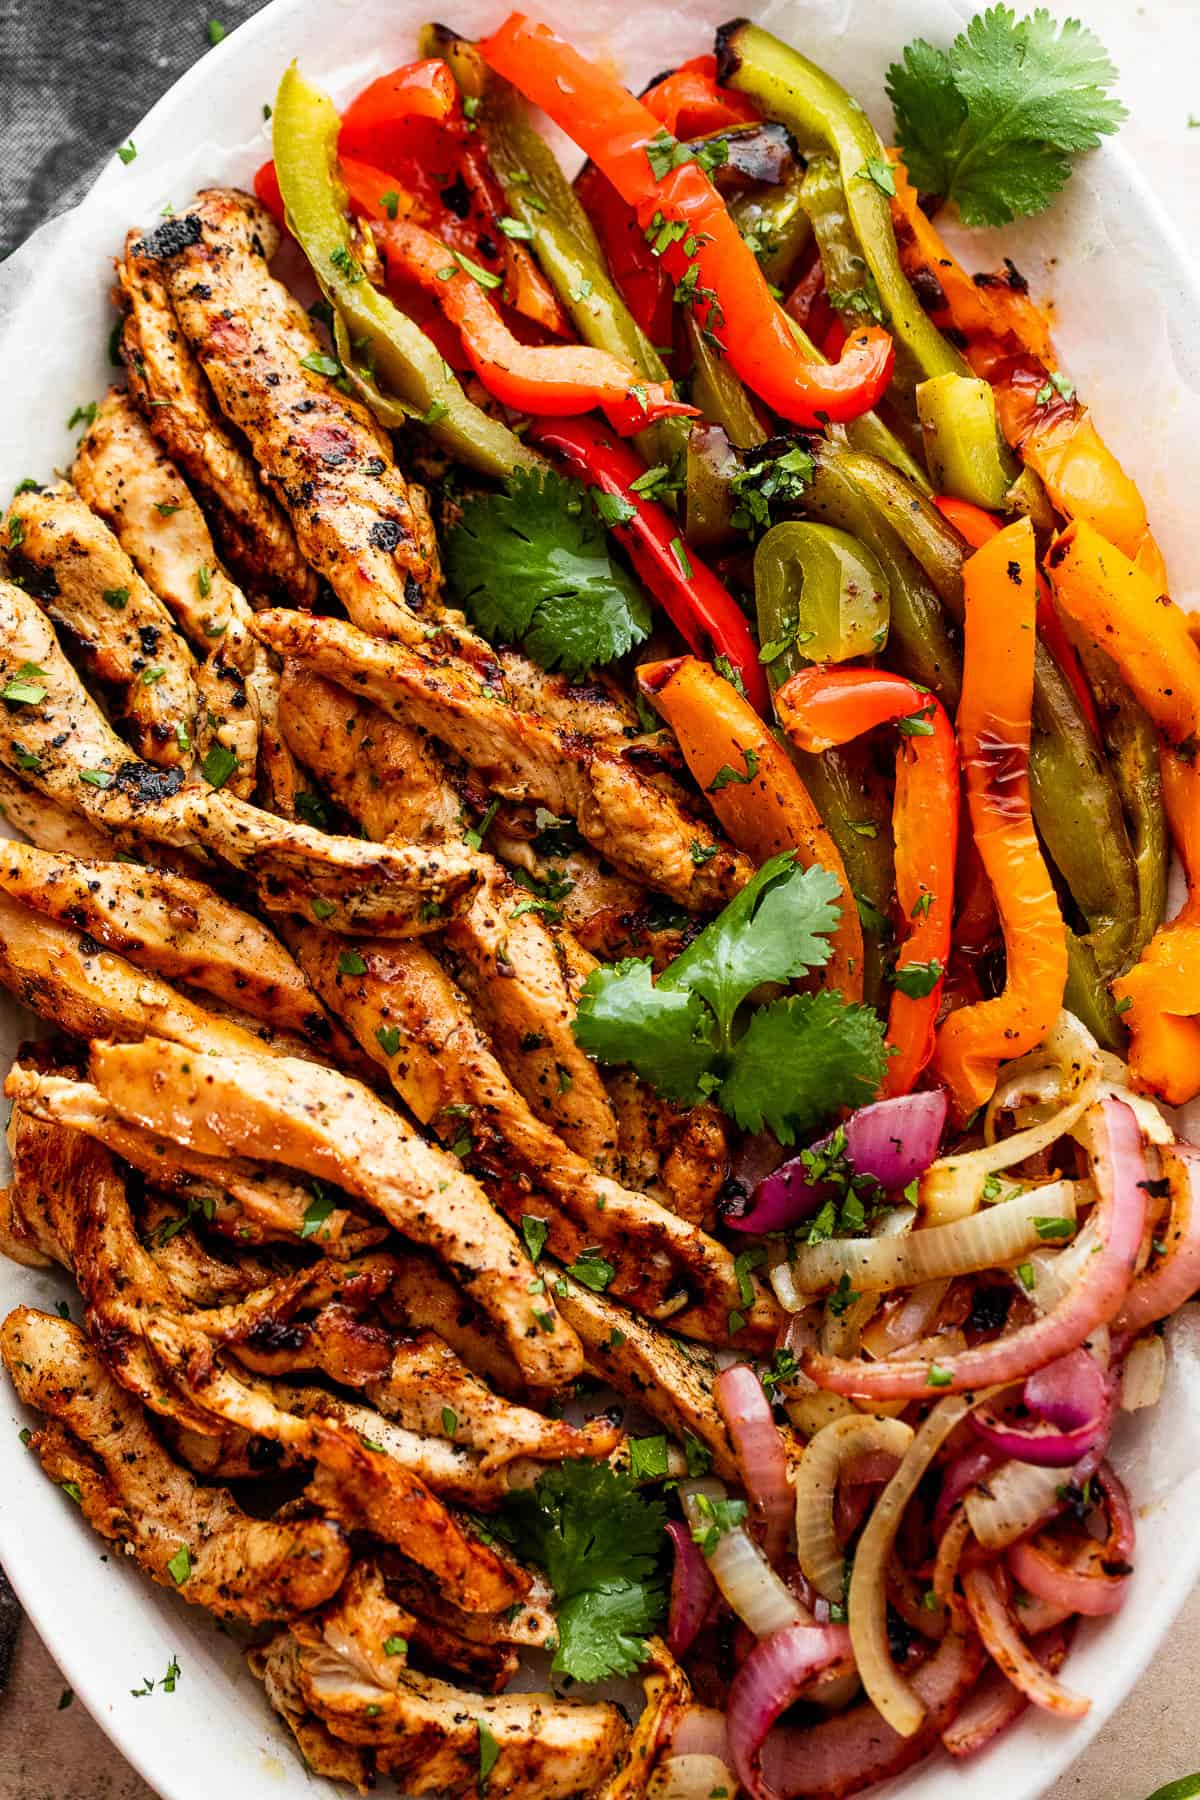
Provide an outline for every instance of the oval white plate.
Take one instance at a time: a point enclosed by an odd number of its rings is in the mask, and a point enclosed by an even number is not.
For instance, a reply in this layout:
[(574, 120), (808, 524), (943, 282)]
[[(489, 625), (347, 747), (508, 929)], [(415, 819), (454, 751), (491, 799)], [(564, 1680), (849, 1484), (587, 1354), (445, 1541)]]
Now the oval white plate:
[[(498, 21), (505, 6), (474, 0), (276, 0), (182, 78), (133, 133), (138, 157), (127, 166), (114, 158), (81, 207), (8, 264), (0, 288), (9, 313), (0, 340), (6, 399), (0, 426), (0, 491), (71, 460), (67, 417), (113, 378), (107, 362), (111, 262), (129, 225), (151, 223), (166, 203), (182, 208), (198, 184), (248, 180), (270, 149), (262, 111), (291, 56), (344, 100), (371, 76), (412, 56), (415, 27), (432, 12), (472, 34)], [(51, 1488), (17, 1437), (24, 1418), (6, 1383), (0, 1391), (0, 1556), (30, 1615), (78, 1696), (163, 1800), (296, 1800), (333, 1787), (308, 1776), (231, 1642), (202, 1614), (126, 1567), (84, 1525), (69, 1499)], [(1119, 151), (1105, 145), (1050, 215), (975, 248), (976, 266), (1013, 253), (1040, 295), (1053, 291), (1062, 357), (1119, 453), (1143, 485), (1181, 597), (1200, 595), (1200, 543), (1188, 516), (1198, 414), (1200, 321), (1200, 288), (1158, 207)], [(983, 1757), (961, 1768), (938, 1758), (885, 1790), (935, 1800), (1004, 1793), (1006, 1800), (1033, 1800), (1073, 1760), (1139, 1676), (1200, 1572), (1200, 1359), (1194, 1327), (1183, 1331), (1159, 1422), (1125, 1427), (1119, 1457), (1143, 1516), (1132, 1596), (1119, 1620), (1082, 1631), (1068, 1668), (1071, 1684), (1094, 1699), (1089, 1718), (1070, 1729), (1030, 1715)], [(831, 68), (888, 128), (882, 83), (887, 64), (914, 35), (947, 43), (962, 19), (941, 0), (772, 0), (747, 9)], [(685, 10), (551, 0), (534, 10), (592, 49), (612, 53), (633, 84), (711, 43), (711, 27), (736, 9), (731, 0), (692, 0)], [(48, 1306), (76, 1298), (67, 1284), (0, 1260), (0, 1314), (21, 1301)], [(6, 1068), (28, 1021), (0, 995), (0, 1068)], [(176, 1690), (133, 1697), (148, 1676), (158, 1682), (173, 1656), (181, 1668)]]

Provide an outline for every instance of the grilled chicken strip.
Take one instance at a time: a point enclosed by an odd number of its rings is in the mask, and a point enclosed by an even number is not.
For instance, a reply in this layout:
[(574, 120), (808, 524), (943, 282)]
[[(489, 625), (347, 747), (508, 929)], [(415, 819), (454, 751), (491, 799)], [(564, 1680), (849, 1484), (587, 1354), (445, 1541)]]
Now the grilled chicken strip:
[(202, 883), (138, 864), (110, 861), (85, 861), (12, 842), (0, 848), (0, 887), (15, 899), (86, 933), (90, 938), (167, 977), (184, 980), (268, 1024), (341, 1056), (340, 1035), (298, 965), (273, 935), (253, 916), (238, 909)]
[[(91, 512), (70, 484), (57, 482), (46, 487), (28, 489), (14, 496), (9, 515), (10, 564), (58, 624), (66, 626), (80, 645), (92, 673), (104, 685), (138, 753), (152, 763), (172, 768), (189, 757), (198, 707), (194, 660), (167, 610), (147, 586), (107, 526)], [(36, 710), (37, 701), (18, 707), (21, 712)]]
[(44, 850), (71, 853), (100, 860), (114, 859), (118, 849), (117, 840), (101, 827), (55, 804), (20, 781), (8, 769), (0, 768), (0, 815), (16, 830)]
[(555, 1699), (543, 1694), (465, 1695), (461, 1689), (405, 1668), (394, 1689), (370, 1681), (321, 1642), (301, 1642), (292, 1634), (291, 1643), (275, 1653), (294, 1658), (295, 1680), (306, 1704), (339, 1739), (373, 1748), (378, 1771), (392, 1776), (402, 1790), (410, 1794), (474, 1792), (479, 1781), (481, 1724), (486, 1725), (499, 1751), (487, 1783), (490, 1800), (559, 1800), (589, 1792), (602, 1781), (623, 1747), (629, 1732), (617, 1707), (607, 1704)]
[[(90, 509), (105, 520), (151, 590), (166, 604), (199, 659), (194, 676), (203, 701), (197, 726), (197, 749), (203, 760), (216, 745), (236, 757), (236, 765), (226, 784), (230, 792), (242, 798), (252, 798), (257, 778), (261, 717), (273, 718), (277, 709), (278, 676), (249, 627), (251, 607), (219, 563), (205, 519), (180, 475), (170, 463), (124, 391), (110, 388), (77, 449), (71, 477)], [(277, 750), (279, 741), (268, 733), (268, 744)]]
[(581, 834), (622, 871), (693, 910), (716, 909), (744, 885), (751, 872), (747, 858), (714, 840), (710, 828), (686, 816), (676, 803), (611, 750), (561, 726), (510, 707), (462, 664), (440, 663), (404, 645), (374, 638), (344, 622), (275, 610), (256, 615), (255, 630), (283, 656), (299, 658), (321, 674), (439, 738), (478, 772), (491, 791), (512, 799), (534, 802), (577, 821)]
[[(103, 1536), (120, 1544), (154, 1580), (222, 1617), (254, 1624), (285, 1619), (322, 1604), (339, 1588), (351, 1561), (345, 1534), (334, 1520), (318, 1517), (274, 1521), (249, 1518), (224, 1489), (200, 1485), (165, 1452), (136, 1401), (118, 1386), (82, 1330), (57, 1317), (19, 1306), (0, 1326), (0, 1351), (20, 1400), (44, 1413), (51, 1422), (29, 1440), (47, 1474), (58, 1483), (72, 1482), (85, 1518)], [(186, 1552), (185, 1573), (180, 1572), (181, 1548)]]
[(320, 1615), (321, 1636), (333, 1652), (359, 1670), (365, 1678), (387, 1688), (399, 1688), (414, 1653), (465, 1673), (473, 1686), (492, 1692), (501, 1691), (516, 1672), (519, 1657), (511, 1646), (478, 1644), (445, 1626), (422, 1619), (399, 1604), (389, 1594), (382, 1572), (373, 1560), (356, 1564), (332, 1604)]
[(296, 1665), (291, 1637), (283, 1632), (264, 1645), (251, 1647), (245, 1654), (251, 1671), (263, 1682), (268, 1701), (293, 1734), (307, 1770), (320, 1777), (349, 1784), (360, 1795), (366, 1797), (376, 1785), (369, 1752), (335, 1738), (322, 1721), (308, 1711), (296, 1678)]
[[(278, 1404), (274, 1388), (241, 1380), (219, 1362), (193, 1325), (167, 1313), (157, 1313), (146, 1321), (146, 1336), (160, 1362), (195, 1406), (229, 1425), (278, 1444), (298, 1458), (318, 1465), (306, 1493), (322, 1513), (338, 1519), (345, 1529), (368, 1529), (438, 1575), (455, 1601), (467, 1610), (487, 1612), (501, 1609), (519, 1600), (529, 1582), (479, 1538), (469, 1535), (423, 1481), (375, 1439), (366, 1439), (332, 1412), (313, 1410), (305, 1417)], [(331, 1409), (338, 1403), (323, 1394)]]
[(739, 1480), (738, 1469), (726, 1428), (711, 1391), (720, 1366), (711, 1350), (699, 1344), (685, 1342), (570, 1278), (564, 1278), (560, 1306), (582, 1340), (590, 1373), (645, 1409), (681, 1441), (697, 1440), (711, 1458), (714, 1471), (725, 1479)]
[(691, 1293), (707, 1334), (728, 1335), (728, 1314), (742, 1304), (731, 1252), (653, 1201), (624, 1188), (579, 1157), (538, 1120), (507, 1079), (463, 999), (434, 958), (419, 946), (360, 941), (352, 971), (328, 935), (304, 926), (293, 934), (297, 955), (318, 992), (363, 1048), (380, 1062), (411, 1111), (449, 1143), (466, 1134), (467, 1149), (497, 1204), (517, 1223), (528, 1213), (544, 1219), (552, 1252), (570, 1262), (598, 1245), (612, 1267), (606, 1282), (614, 1295), (653, 1313), (681, 1291)]
[(267, 492), (252, 459), (219, 417), (211, 391), (179, 327), (156, 258), (139, 252), (140, 233), (130, 232), (117, 273), (128, 311), (122, 334), (123, 355), (129, 371), (129, 389), (158, 441), (207, 504), (225, 556), (254, 593), (276, 593), (295, 607), (308, 608), (316, 599), (317, 578), (302, 558), (289, 522)]
[(138, 260), (156, 262), (178, 320), (227, 419), (243, 431), (268, 486), (290, 515), (302, 554), (366, 630), (420, 640), (424, 632), (418, 613), (436, 597), (440, 579), (435, 538), (423, 491), (408, 486), (394, 464), (389, 441), (366, 407), (303, 364), (323, 349), (307, 312), (266, 266), (279, 237), (272, 219), (249, 194), (211, 189), (198, 195), (189, 213), (160, 225), (132, 246)]
[(307, 1239), (319, 1217), (318, 1239), (329, 1255), (351, 1256), (381, 1235), (381, 1228), (338, 1206), (323, 1217), (323, 1204), (314, 1204), (312, 1188), (265, 1165), (241, 1158), (205, 1156), (124, 1120), (91, 1083), (29, 1070), (18, 1063), (10, 1073), (6, 1090), (34, 1117), (86, 1134), (141, 1171), (160, 1189), (185, 1207), (184, 1217), (201, 1214), (215, 1231), (245, 1246)]
[(353, 1079), (289, 1057), (208, 1056), (158, 1039), (138, 1045), (93, 1045), (90, 1076), (123, 1117), (209, 1155), (239, 1154), (274, 1161), (340, 1187), (375, 1207), (401, 1235), (437, 1251), (469, 1293), (496, 1320), (521, 1371), (534, 1386), (554, 1389), (575, 1377), (581, 1364), (577, 1342), (555, 1317), (550, 1296), (529, 1296), (531, 1269), (514, 1234), (454, 1158), (426, 1143), (394, 1112)]
[(416, 848), (374, 846), (282, 820), (208, 786), (182, 788), (182, 770), (162, 770), (136, 760), (106, 722), (61, 651), (47, 620), (24, 592), (0, 580), (0, 686), (11, 683), (26, 662), (38, 667), (38, 703), (0, 707), (0, 761), (23, 774), (54, 802), (78, 808), (93, 822), (109, 830), (135, 829), (144, 837), (183, 847), (201, 846), (253, 878), (263, 905), (269, 911), (318, 910), (333, 930), (422, 933), (450, 915), (479, 880), (468, 846), (456, 841)]
[[(526, 895), (516, 891), (494, 859), (480, 849), (475, 857), (484, 877), (475, 898), (444, 930), (441, 947), (488, 1029), (505, 1068), (534, 1112), (595, 1168), (615, 1174), (617, 1123), (596, 1068), (576, 1044), (571, 1029), (576, 1004), (568, 981), (561, 935), (553, 935)], [(282, 688), (284, 725), (290, 747), (372, 839), (417, 842), (462, 833), (462, 807), (422, 734), (293, 662), (285, 666)]]

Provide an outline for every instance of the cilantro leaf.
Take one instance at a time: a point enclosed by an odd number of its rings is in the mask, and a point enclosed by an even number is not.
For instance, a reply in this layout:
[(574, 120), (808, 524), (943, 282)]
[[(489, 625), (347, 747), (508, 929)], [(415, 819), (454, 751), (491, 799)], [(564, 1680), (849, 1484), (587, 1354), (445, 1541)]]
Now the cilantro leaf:
[(588, 1054), (607, 1063), (627, 1063), (668, 1098), (689, 1104), (702, 1097), (701, 1080), (712, 1068), (715, 1052), (711, 1014), (697, 994), (653, 981), (649, 962), (632, 959), (593, 970), (584, 984), (574, 1025), (575, 1039)]
[(827, 962), (831, 951), (826, 935), (837, 929), (840, 885), (836, 877), (817, 865), (804, 870), (789, 852), (770, 859), (724, 910), (663, 973), (656, 991), (684, 988), (702, 996), (714, 1010), (723, 1042), (728, 1042), (734, 1014), (747, 995), (763, 982), (785, 982)]
[(633, 1674), (648, 1654), (644, 1635), (655, 1628), (666, 1601), (657, 1573), (665, 1535), (666, 1510), (661, 1502), (640, 1493), (631, 1478), (603, 1464), (566, 1463), (543, 1474), (534, 1487), (505, 1495), (498, 1527), (516, 1551), (542, 1566), (556, 1592), (559, 1641), (553, 1669), (592, 1682), (612, 1674)]
[(720, 1092), (721, 1105), (742, 1129), (756, 1133), (767, 1127), (786, 1145), (840, 1106), (857, 1107), (874, 1098), (883, 1077), (886, 1061), (882, 1023), (871, 1007), (843, 1004), (838, 995), (823, 991), (784, 998), (756, 1010), (733, 1052), (730, 1067)]
[(1107, 90), (1118, 72), (1095, 34), (1075, 20), (1056, 21), (1044, 7), (1019, 20), (1011, 8), (996, 4), (974, 18), (946, 52), (918, 39), (904, 50), (902, 63), (890, 67), (887, 86), (896, 112), (897, 131), (910, 177), (921, 191), (954, 200), (967, 225), (998, 225), (1041, 212), (1069, 178), (1072, 157), (1096, 147), (1103, 135), (1116, 131), (1127, 111)]
[(618, 658), (646, 638), (652, 621), (647, 603), (633, 578), (611, 560), (602, 524), (584, 487), (553, 470), (514, 470), (504, 493), (478, 496), (465, 504), (460, 524), (447, 537), (446, 560), (450, 581), (475, 624), (492, 640), (522, 643), (545, 668), (563, 668), (571, 677)]

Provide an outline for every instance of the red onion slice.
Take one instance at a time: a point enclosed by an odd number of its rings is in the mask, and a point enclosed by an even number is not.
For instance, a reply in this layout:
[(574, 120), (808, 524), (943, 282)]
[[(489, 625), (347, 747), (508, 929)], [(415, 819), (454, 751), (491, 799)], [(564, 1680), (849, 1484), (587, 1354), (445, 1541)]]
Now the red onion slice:
[(1119, 1331), (1137, 1332), (1172, 1313), (1200, 1289), (1200, 1150), (1190, 1144), (1178, 1143), (1172, 1146), (1161, 1146), (1159, 1152), (1163, 1173), (1170, 1186), (1172, 1205), (1168, 1224), (1159, 1233), (1166, 1245), (1166, 1255), (1134, 1281), (1113, 1323)]
[(1103, 1491), (1109, 1514), (1109, 1534), (1103, 1545), (1089, 1539), (1069, 1564), (1055, 1555), (1052, 1537), (1037, 1537), (1015, 1544), (1008, 1552), (1008, 1565), (1017, 1582), (1038, 1600), (1086, 1616), (1106, 1616), (1119, 1610), (1127, 1596), (1135, 1531), (1132, 1513), (1124, 1488), (1106, 1463), (1097, 1473), (1096, 1481)]
[(933, 1655), (912, 1675), (912, 1686), (927, 1711), (920, 1730), (907, 1739), (890, 1727), (871, 1703), (865, 1702), (807, 1728), (776, 1727), (762, 1747), (761, 1760), (764, 1779), (781, 1800), (799, 1800), (799, 1796), (845, 1796), (901, 1772), (923, 1757), (954, 1717), (978, 1679), (985, 1658), (977, 1636), (951, 1629)]
[(776, 1800), (759, 1767), (759, 1750), (776, 1720), (825, 1669), (851, 1658), (850, 1635), (844, 1626), (791, 1626), (758, 1643), (739, 1669), (731, 1685), (727, 1705), (727, 1730), (731, 1763), (743, 1787), (754, 1800)]
[(1079, 1348), (1038, 1369), (1026, 1379), (1022, 1398), (1031, 1411), (1065, 1432), (1075, 1431), (1095, 1423), (1107, 1405), (1111, 1384), (1098, 1363), (1085, 1349)]
[(675, 1552), (670, 1594), (667, 1634), (667, 1641), (673, 1655), (680, 1657), (688, 1650), (701, 1628), (717, 1589), (707, 1565), (687, 1526), (679, 1521), (670, 1521), (665, 1528), (673, 1543)]
[(982, 1568), (966, 1571), (961, 1580), (968, 1610), (988, 1652), (1014, 1686), (1034, 1704), (1061, 1717), (1082, 1718), (1090, 1709), (1090, 1700), (1066, 1688), (1037, 1658), (1023, 1636), (1008, 1599), (1008, 1579), (1002, 1568), (998, 1571)]
[(954, 1510), (967, 1492), (985, 1478), (994, 1466), (995, 1459), (989, 1450), (981, 1445), (963, 1451), (947, 1467), (936, 1503), (932, 1524), (934, 1538), (940, 1540)]
[(794, 1495), (790, 1484), (784, 1442), (757, 1374), (748, 1364), (737, 1363), (724, 1370), (715, 1380), (713, 1394), (730, 1434), (742, 1479), (751, 1503), (752, 1515), (763, 1525), (763, 1548), (769, 1562), (776, 1564), (789, 1543), (794, 1509)]
[[(844, 1124), (846, 1157), (857, 1173), (872, 1176), (887, 1191), (899, 1191), (935, 1160), (948, 1109), (945, 1091), (938, 1089), (890, 1098), (859, 1109)], [(723, 1222), (732, 1229), (759, 1234), (781, 1229), (817, 1212), (832, 1191), (828, 1183), (812, 1181), (802, 1155), (788, 1160), (758, 1183), (750, 1207), (739, 1216), (726, 1215)], [(831, 1140), (829, 1134), (811, 1147), (818, 1152), (827, 1147)]]
[[(1029, 1704), (1028, 1699), (997, 1670), (992, 1670), (983, 1680), (950, 1725), (942, 1734), (942, 1745), (953, 1758), (960, 1760), (973, 1755), (994, 1739), (1025, 1712)], [(1067, 1634), (1055, 1628), (1033, 1638), (1031, 1648), (1039, 1661), (1052, 1674), (1056, 1674), (1065, 1659), (1068, 1646)]]
[(935, 1357), (874, 1362), (830, 1357), (810, 1350), (803, 1359), (803, 1372), (821, 1388), (867, 1400), (905, 1400), (1011, 1384), (1082, 1344), (1099, 1325), (1108, 1323), (1123, 1305), (1135, 1265), (1144, 1228), (1147, 1172), (1139, 1126), (1131, 1108), (1108, 1097), (1088, 1111), (1094, 1125), (1092, 1171), (1099, 1198), (1095, 1212), (1098, 1248), (1057, 1308), (1032, 1323), (961, 1352)]

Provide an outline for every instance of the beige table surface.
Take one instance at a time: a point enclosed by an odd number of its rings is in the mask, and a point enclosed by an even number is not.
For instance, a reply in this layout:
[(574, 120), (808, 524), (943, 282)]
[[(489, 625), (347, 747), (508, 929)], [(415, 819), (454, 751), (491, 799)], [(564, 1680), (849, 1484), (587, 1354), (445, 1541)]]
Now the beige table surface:
[[(1136, 6), (1125, 0), (1079, 0), (1071, 6), (1053, 5), (1055, 13), (1081, 14), (1100, 34), (1122, 73), (1121, 91), (1132, 115), (1123, 132), (1123, 143), (1151, 181), (1185, 239), (1200, 256), (1200, 0), (1151, 0)], [(1047, 1792), (1045, 1800), (1140, 1800), (1161, 1784), (1200, 1769), (1200, 1589), (1192, 1595), (1158, 1659), (1076, 1766)], [(152, 1790), (133, 1773), (77, 1701), (61, 1709), (63, 1679), (29, 1625), (23, 1630), (9, 1691), (0, 1700), (0, 1800), (155, 1800)], [(1034, 0), (1009, 0), (1022, 13)], [(980, 1782), (978, 1800), (996, 1800)], [(1122, 326), (1115, 324), (1115, 345), (1123, 341)], [(258, 1800), (248, 1794), (230, 1800)]]

